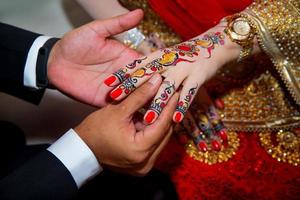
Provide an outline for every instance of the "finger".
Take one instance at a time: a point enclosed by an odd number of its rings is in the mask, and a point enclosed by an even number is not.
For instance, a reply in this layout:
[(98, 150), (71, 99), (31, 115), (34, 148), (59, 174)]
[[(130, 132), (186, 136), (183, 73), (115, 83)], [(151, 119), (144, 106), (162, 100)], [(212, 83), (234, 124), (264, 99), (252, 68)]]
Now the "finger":
[(149, 159), (148, 164), (149, 162), (151, 166), (153, 166), (157, 158), (161, 152), (167, 144), (169, 142), (170, 138), (171, 137), (173, 132), (173, 128), (171, 127), (167, 132), (167, 133), (164, 137), (161, 142), (153, 151), (154, 151), (151, 155)]
[[(137, 165), (134, 165), (130, 170), (130, 174), (134, 176), (143, 176), (147, 174), (153, 167), (158, 156), (161, 152), (168, 142), (171, 136), (173, 131), (172, 127), (170, 127), (168, 131), (166, 131), (167, 133), (160, 143), (161, 144), (155, 145), (154, 145), (150, 151), (149, 150), (148, 155), (143, 162)], [(128, 169), (127, 172), (125, 173), (128, 173)]]
[[(119, 86), (114, 89), (110, 94), (110, 97), (115, 100), (120, 100), (124, 98), (132, 92), (138, 87), (151, 78), (154, 74), (158, 72), (162, 72), (165, 68), (166, 67), (159, 63), (158, 59), (153, 59), (161, 56), (161, 52), (156, 52), (146, 59), (142, 61), (143, 63), (139, 68), (137, 66), (134, 70), (122, 69), (123, 71), (121, 76), (118, 77), (121, 79), (115, 80), (117, 81), (113, 84), (115, 85), (121, 82), (122, 82)], [(146, 66), (144, 63), (147, 63)], [(116, 77), (116, 74), (112, 74), (115, 75)]]
[(226, 129), (222, 121), (221, 120), (220, 116), (219, 116), (215, 107), (212, 103), (211, 105), (208, 106), (207, 109), (206, 113), (213, 127), (215, 132), (223, 141), (227, 141), (227, 136)]
[(142, 20), (143, 16), (143, 12), (140, 8), (136, 10), (132, 11), (122, 15), (111, 18), (104, 20), (95, 20), (95, 21), (88, 24), (99, 36), (104, 37), (108, 37), (121, 33), (134, 27), (138, 25), (138, 23)]
[(227, 141), (227, 136), (226, 129), (222, 121), (221, 122), (221, 117), (219, 116), (212, 100), (205, 89), (203, 88), (200, 89), (201, 97), (201, 104), (206, 113), (211, 124), (214, 129), (215, 134), (219, 136), (223, 141)]
[(154, 95), (158, 89), (158, 88), (161, 83), (162, 79), (160, 75), (159, 74), (155, 74), (152, 78), (141, 87), (133, 93), (129, 97), (119, 104), (119, 105), (122, 109), (125, 115), (129, 116), (133, 115), (136, 111), (145, 105)]
[(138, 134), (137, 137), (143, 137), (142, 140), (144, 141), (143, 145), (149, 146), (149, 147), (155, 144), (159, 143), (166, 134), (166, 130), (168, 130), (172, 123), (172, 115), (175, 109), (177, 100), (178, 100), (179, 94), (176, 93), (170, 100), (161, 114), (156, 121), (152, 124), (146, 127), (143, 133), (145, 134)]
[(221, 149), (221, 145), (217, 138), (213, 127), (210, 122), (208, 117), (205, 112), (201, 111), (199, 111), (201, 112), (196, 114), (198, 115), (195, 115), (199, 118), (195, 120), (199, 121), (198, 122), (198, 126), (200, 129), (204, 134), (207, 139), (206, 140), (211, 143), (213, 150), (218, 151)]
[(170, 76), (165, 79), (160, 87), (149, 108), (144, 117), (144, 120), (146, 124), (150, 124), (154, 122), (159, 116), (164, 108), (167, 104), (170, 99), (178, 88), (184, 78), (184, 76), (180, 76), (172, 74), (170, 74)]
[(205, 140), (206, 138), (205, 134), (200, 130), (194, 118), (189, 111), (186, 113), (186, 117), (183, 120), (183, 126), (188, 134), (189, 134), (197, 148), (202, 151), (205, 152), (209, 149), (208, 148)]
[(196, 95), (199, 88), (199, 84), (197, 83), (192, 79), (188, 79), (185, 83), (182, 89), (181, 93), (180, 98), (177, 105), (176, 110), (173, 116), (173, 121), (177, 123), (181, 122), (183, 119), (195, 96)]
[(105, 79), (104, 82), (107, 86), (112, 87), (116, 86), (124, 81), (128, 78), (129, 78), (130, 74), (134, 72), (137, 69), (135, 68), (139, 68), (143, 62), (144, 61), (148, 58), (146, 57), (141, 57), (143, 58), (139, 58), (128, 64), (124, 67), (115, 72)]
[[(131, 74), (131, 76), (123, 82), (123, 83), (110, 93), (111, 97), (116, 100), (119, 100), (125, 97), (138, 87), (144, 82), (148, 80), (153, 74), (154, 73), (158, 73), (156, 72), (162, 73), (166, 70), (171, 66), (176, 66), (178, 63), (183, 62), (187, 62), (192, 63), (195, 61), (183, 58), (182, 59), (183, 54), (176, 48), (170, 48), (168, 49), (164, 49), (163, 52), (159, 51), (158, 51), (151, 55), (152, 58), (156, 58), (143, 67), (140, 68)], [(180, 71), (176, 73), (180, 74)]]

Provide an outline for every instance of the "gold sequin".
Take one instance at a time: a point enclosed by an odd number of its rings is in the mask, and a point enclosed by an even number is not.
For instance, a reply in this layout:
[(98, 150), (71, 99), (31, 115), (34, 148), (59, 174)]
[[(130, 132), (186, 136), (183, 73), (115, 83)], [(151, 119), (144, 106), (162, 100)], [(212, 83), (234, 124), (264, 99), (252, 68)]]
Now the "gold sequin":
[[(263, 132), (259, 134), (261, 144), (272, 157), (278, 161), (288, 163), (297, 166), (300, 164), (300, 136), (298, 136), (296, 132), (279, 130), (276, 134), (269, 132)], [(272, 136), (275, 136), (275, 143), (272, 139)]]

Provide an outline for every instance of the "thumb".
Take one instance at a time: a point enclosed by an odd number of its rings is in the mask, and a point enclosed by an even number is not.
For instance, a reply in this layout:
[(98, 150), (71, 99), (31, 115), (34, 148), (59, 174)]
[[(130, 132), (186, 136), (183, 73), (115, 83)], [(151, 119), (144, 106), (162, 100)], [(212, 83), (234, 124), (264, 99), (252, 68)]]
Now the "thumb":
[(137, 89), (129, 96), (122, 102), (118, 105), (125, 111), (124, 114), (128, 116), (130, 116), (133, 114), (147, 103), (148, 103), (151, 98), (153, 98), (162, 82), (162, 79), (160, 74), (154, 74), (150, 79), (150, 80)]
[(121, 33), (130, 29), (138, 25), (138, 23), (142, 20), (143, 16), (143, 12), (140, 8), (136, 10), (132, 11), (122, 15), (110, 18), (103, 20), (96, 20), (90, 24), (91, 26), (97, 33), (99, 35), (102, 37), (108, 37)]

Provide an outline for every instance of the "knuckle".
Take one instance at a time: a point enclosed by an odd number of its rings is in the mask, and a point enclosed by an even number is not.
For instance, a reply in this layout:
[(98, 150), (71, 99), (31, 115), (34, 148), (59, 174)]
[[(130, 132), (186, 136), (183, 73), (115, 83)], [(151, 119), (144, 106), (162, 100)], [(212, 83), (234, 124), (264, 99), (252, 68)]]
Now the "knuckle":
[(123, 103), (119, 104), (117, 107), (117, 111), (118, 109), (119, 113), (123, 113), (127, 111), (127, 105)]
[(147, 97), (149, 95), (150, 89), (149, 90), (150, 86), (150, 83), (145, 83), (145, 85), (137, 90), (136, 89), (136, 94), (139, 96), (143, 96)]

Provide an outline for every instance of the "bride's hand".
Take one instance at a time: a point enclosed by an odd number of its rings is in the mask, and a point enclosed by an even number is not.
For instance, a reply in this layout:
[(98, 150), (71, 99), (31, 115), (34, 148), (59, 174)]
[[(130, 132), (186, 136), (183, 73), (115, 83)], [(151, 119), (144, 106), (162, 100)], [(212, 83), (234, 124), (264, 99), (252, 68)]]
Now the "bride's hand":
[[(185, 130), (184, 132), (188, 134), (191, 138), (198, 149), (203, 152), (210, 150), (218, 151), (221, 150), (221, 146), (227, 142), (227, 136), (226, 129), (224, 125), (221, 120), (220, 116), (218, 115), (217, 110), (213, 102), (203, 87), (201, 87), (196, 98), (197, 105), (195, 105), (196, 108), (191, 111), (187, 111), (187, 112), (182, 124)], [(223, 106), (219, 104), (220, 105), (215, 105), (221, 110)]]
[(110, 93), (110, 97), (115, 100), (121, 100), (131, 93), (135, 89), (140, 86), (146, 81), (155, 73), (162, 73), (166, 77), (151, 104), (149, 109), (146, 113), (144, 119), (147, 124), (153, 123), (158, 117), (168, 102), (170, 98), (182, 83), (183, 86), (178, 103), (177, 108), (172, 119), (176, 122), (181, 122), (197, 91), (204, 82), (214, 75), (217, 70), (225, 63), (237, 57), (239, 53), (239, 47), (228, 39), (224, 32), (224, 25), (218, 25), (205, 33), (195, 38), (177, 45), (154, 52), (147, 57), (140, 58), (132, 63), (114, 73), (105, 80), (105, 85), (112, 87), (117, 87)]

